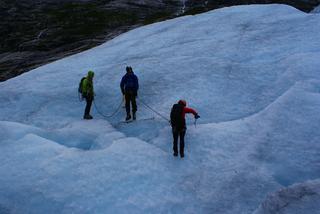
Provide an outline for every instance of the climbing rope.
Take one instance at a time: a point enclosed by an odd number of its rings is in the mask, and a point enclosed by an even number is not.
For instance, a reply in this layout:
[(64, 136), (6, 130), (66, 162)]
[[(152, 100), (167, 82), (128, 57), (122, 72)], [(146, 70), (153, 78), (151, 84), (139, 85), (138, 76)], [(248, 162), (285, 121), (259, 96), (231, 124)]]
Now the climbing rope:
[(155, 110), (147, 104), (144, 102), (139, 98), (138, 99), (140, 102), (142, 104), (153, 112), (155, 113), (162, 118), (170, 123), (170, 120), (168, 119), (160, 113)]
[(111, 118), (117, 114), (121, 108), (123, 103), (123, 99), (122, 99), (120, 104), (119, 105), (113, 113), (109, 115), (104, 115), (99, 109), (96, 104), (94, 100), (93, 99), (94, 106), (96, 110), (98, 113), (99, 114), (104, 117), (107, 118)]

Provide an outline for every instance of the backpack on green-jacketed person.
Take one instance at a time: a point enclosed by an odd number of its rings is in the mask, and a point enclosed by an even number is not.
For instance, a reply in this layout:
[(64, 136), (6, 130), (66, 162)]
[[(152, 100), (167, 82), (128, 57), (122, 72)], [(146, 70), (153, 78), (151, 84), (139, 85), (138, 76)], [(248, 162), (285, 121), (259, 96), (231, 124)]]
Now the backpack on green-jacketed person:
[(83, 81), (87, 78), (85, 77), (84, 77), (80, 80), (78, 88), (78, 93), (81, 94), (81, 98), (83, 99)]

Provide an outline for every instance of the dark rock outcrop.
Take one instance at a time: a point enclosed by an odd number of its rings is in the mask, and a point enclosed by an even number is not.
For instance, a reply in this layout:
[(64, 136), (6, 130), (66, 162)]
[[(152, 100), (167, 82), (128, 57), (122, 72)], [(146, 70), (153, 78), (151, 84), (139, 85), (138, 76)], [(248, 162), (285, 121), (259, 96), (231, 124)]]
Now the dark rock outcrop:
[(140, 1), (138, 0), (132, 1), (121, 0), (117, 1), (105, 0), (5, 0), (0, 2), (0, 37), (1, 41), (0, 50), (0, 82), (10, 78), (41, 65), (90, 48), (100, 44), (118, 35), (135, 27), (154, 22), (161, 19), (174, 16), (177, 4), (173, 1), (169, 4), (163, 1), (151, 0)]
[(237, 5), (259, 4), (270, 4), (274, 3), (291, 5), (292, 6), (296, 8), (305, 12), (310, 12), (315, 7), (320, 4), (320, 0), (189, 0), (187, 1), (186, 2), (186, 13), (191, 14), (193, 14), (219, 8), (232, 6)]
[(286, 3), (308, 12), (318, 4), (320, 0), (276, 0), (180, 0), (2, 0), (0, 3), (0, 37), (1, 41), (0, 46), (0, 82), (11, 78), (36, 67), (72, 54), (77, 53), (98, 45), (124, 32), (139, 26), (174, 17), (186, 14), (194, 14), (222, 7), (241, 4), (262, 3)]

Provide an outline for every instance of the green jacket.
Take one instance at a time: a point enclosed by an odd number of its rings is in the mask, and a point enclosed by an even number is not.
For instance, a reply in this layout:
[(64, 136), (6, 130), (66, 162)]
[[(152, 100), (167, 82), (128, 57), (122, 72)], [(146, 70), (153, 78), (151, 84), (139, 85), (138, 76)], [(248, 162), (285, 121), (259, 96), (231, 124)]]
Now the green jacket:
[(93, 71), (89, 71), (87, 77), (83, 80), (82, 87), (82, 95), (86, 97), (94, 97), (94, 90), (93, 83), (92, 78), (93, 80), (94, 73)]

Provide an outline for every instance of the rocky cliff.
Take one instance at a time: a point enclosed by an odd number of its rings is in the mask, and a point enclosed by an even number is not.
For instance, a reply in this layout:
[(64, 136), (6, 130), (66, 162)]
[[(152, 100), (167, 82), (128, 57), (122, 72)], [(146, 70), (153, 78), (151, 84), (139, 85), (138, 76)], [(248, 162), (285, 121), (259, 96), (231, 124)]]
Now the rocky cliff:
[(292, 6), (303, 11), (307, 12), (311, 11), (314, 7), (320, 3), (320, 1), (318, 0), (188, 0), (190, 1), (186, 1), (187, 7), (190, 11), (195, 10), (193, 11), (201, 10), (206, 10), (216, 8), (225, 7), (234, 5), (255, 4), (270, 4), (275, 3), (291, 5)]
[(186, 14), (194, 14), (217, 8), (228, 6), (241, 4), (262, 3), (284, 3), (289, 4), (307, 12), (311, 10), (318, 4), (320, 0), (312, 0), (308, 1), (298, 0), (279, 0), (277, 1), (271, 0), (173, 0), (2, 0), (0, 3), (0, 37), (1, 41), (0, 48), (0, 82), (8, 79), (41, 65), (87, 49), (100, 44), (124, 32), (139, 26)]

